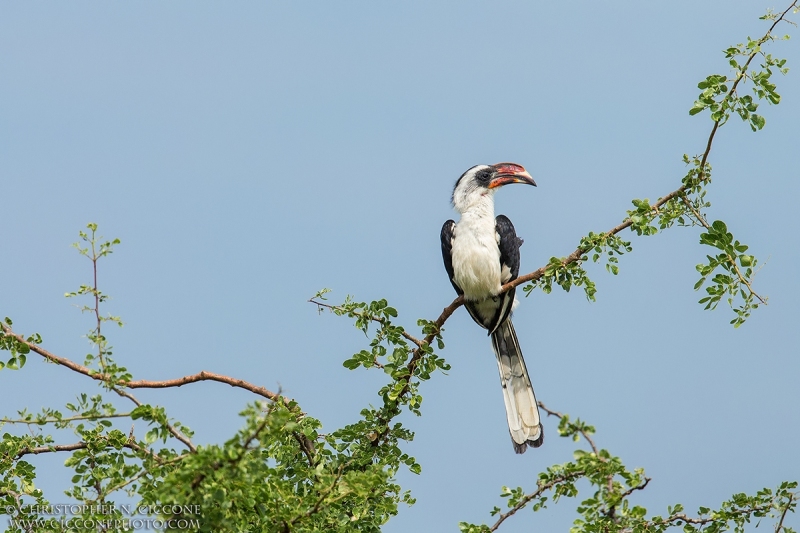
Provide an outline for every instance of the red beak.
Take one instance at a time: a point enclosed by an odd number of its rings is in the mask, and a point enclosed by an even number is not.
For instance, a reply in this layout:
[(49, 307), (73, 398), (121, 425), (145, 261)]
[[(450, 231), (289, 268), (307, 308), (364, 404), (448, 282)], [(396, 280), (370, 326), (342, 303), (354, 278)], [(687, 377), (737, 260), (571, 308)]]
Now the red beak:
[(535, 186), (537, 185), (529, 173), (520, 165), (513, 163), (499, 163), (491, 166), (496, 170), (496, 175), (489, 183), (487, 187), (491, 189), (512, 183), (520, 183)]

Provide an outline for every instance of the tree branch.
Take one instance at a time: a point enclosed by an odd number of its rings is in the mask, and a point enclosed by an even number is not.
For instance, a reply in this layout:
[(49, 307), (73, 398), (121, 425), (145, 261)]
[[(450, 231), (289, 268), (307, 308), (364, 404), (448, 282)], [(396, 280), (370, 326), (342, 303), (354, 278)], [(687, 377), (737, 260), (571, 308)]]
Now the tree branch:
[[(767, 305), (767, 299), (755, 292), (751, 285), (750, 281), (744, 276), (736, 262), (736, 258), (731, 256), (730, 254), (726, 254), (730, 263), (733, 267), (735, 272), (741, 283), (747, 287), (751, 294), (755, 296), (762, 304)], [(710, 226), (705, 218), (690, 202), (685, 195), (681, 199), (684, 204), (690, 210), (697, 220), (705, 229), (710, 229)]]
[(18, 419), (0, 418), (0, 423), (36, 425), (41, 425), (54, 423), (67, 422), (81, 420), (99, 420), (111, 418), (122, 418), (129, 417), (131, 413), (113, 413), (115, 414), (91, 415), (80, 415), (71, 417), (61, 418), (28, 419)]
[(75, 451), (80, 449), (84, 449), (88, 447), (86, 443), (81, 441), (76, 443), (64, 445), (59, 445), (43, 446), (31, 448), (23, 448), (15, 455), (15, 459), (18, 459), (26, 455), (33, 454), (37, 455), (43, 453), (70, 451)]
[[(53, 445), (48, 445), (31, 448), (22, 448), (15, 456), (15, 460), (27, 455), (36, 455), (44, 453), (65, 452), (75, 451), (88, 448), (88, 446), (85, 442), (81, 441), (73, 444)], [(122, 446), (137, 452), (146, 454), (150, 456), (159, 463), (164, 464), (165, 460), (154, 452), (140, 446), (131, 438)]]
[[(178, 440), (188, 447), (191, 452), (195, 453), (197, 450), (189, 438), (184, 435), (168, 422), (164, 422), (169, 432)], [(112, 387), (112, 390), (121, 396), (129, 399), (138, 407), (142, 405), (140, 401), (131, 394), (116, 387)]]
[[(649, 522), (654, 525), (667, 525), (676, 522), (682, 522), (701, 525), (718, 521), (719, 518), (711, 516), (705, 518), (697, 517), (699, 518), (690, 517), (683, 513), (676, 513), (658, 522)], [(765, 512), (771, 509), (772, 505), (766, 505), (758, 506), (758, 505), (750, 508), (738, 509), (730, 511), (728, 519), (738, 516), (747, 515), (757, 512)]]
[(538, 482), (538, 489), (534, 492), (525, 496), (513, 507), (506, 513), (501, 513), (497, 522), (488, 530), (491, 532), (496, 531), (505, 520), (527, 505), (531, 501), (541, 496), (546, 491), (561, 483), (577, 478), (581, 477), (585, 475), (585, 471), (578, 471), (563, 475), (544, 484)]
[(278, 401), (280, 398), (287, 406), (292, 400), (270, 391), (266, 388), (254, 385), (244, 380), (223, 375), (207, 371), (200, 371), (199, 373), (171, 380), (155, 381), (141, 380), (126, 382), (121, 382), (120, 385), (129, 388), (163, 388), (180, 387), (184, 385), (204, 381), (214, 381), (230, 385), (230, 386), (247, 390), (272, 401)]
[[(586, 440), (589, 444), (594, 454), (598, 456), (599, 459), (604, 460), (603, 458), (599, 456), (598, 449), (595, 444), (593, 440), (586, 431), (582, 428), (577, 426), (579, 432)], [(564, 415), (556, 411), (547, 408), (543, 402), (539, 401), (537, 405), (549, 415), (547, 416), (556, 416), (559, 420), (563, 419)]]
[(634, 486), (629, 489), (621, 494), (621, 500), (623, 500), (629, 496), (635, 491), (640, 490), (644, 490), (651, 480), (649, 477), (645, 477), (645, 481), (637, 486)]
[[(233, 387), (241, 388), (273, 401), (277, 401), (281, 396), (265, 388), (254, 385), (244, 380), (206, 371), (202, 371), (196, 374), (170, 380), (154, 381), (146, 380), (122, 381), (115, 384), (121, 387), (130, 388), (163, 388), (180, 387), (187, 384), (203, 381), (215, 381), (227, 384)], [(27, 346), (34, 352), (54, 363), (62, 365), (76, 372), (98, 381), (109, 382), (109, 376), (92, 370), (69, 359), (54, 354), (34, 343), (27, 341), (23, 336), (16, 333), (4, 323), (0, 323), (0, 327), (5, 335), (11, 336), (21, 343)], [(283, 397), (284, 403), (288, 404), (291, 400)]]
[(315, 453), (313, 441), (304, 435), (296, 431), (291, 433), (295, 439), (298, 443), (302, 451), (306, 457), (311, 467), (315, 466), (313, 455)]
[[(249, 450), (249, 446), (260, 434), (266, 427), (268, 423), (268, 418), (271, 412), (269, 411), (264, 416), (264, 418), (258, 425), (252, 433), (246, 437), (242, 444), (242, 451), (236, 457), (230, 458), (226, 462), (214, 461), (210, 466), (211, 471), (215, 472), (227, 464), (234, 467), (241, 462)], [(196, 476), (191, 485), (193, 491), (206, 479), (207, 475), (204, 471)], [(294, 437), (299, 440), (295, 433)], [(310, 456), (308, 461), (312, 462)], [(303, 447), (301, 442), (301, 450)], [(313, 468), (313, 463), (310, 464)]]
[(782, 528), (785, 530), (783, 523), (788, 512), (792, 506), (792, 502), (798, 498), (797, 494), (791, 494), (789, 500), (786, 505), (783, 509), (781, 516), (778, 523), (775, 528), (775, 533), (780, 533)]
[[(319, 511), (321, 505), (330, 494), (334, 490), (341, 479), (345, 469), (349, 466), (350, 462), (348, 462), (339, 466), (337, 474), (333, 482), (329, 488), (323, 492), (313, 507), (303, 514), (294, 517), (288, 524), (290, 526), (294, 524), (299, 520), (305, 518), (309, 518)], [(347, 493), (345, 492), (332, 499), (330, 503), (332, 503), (346, 497)]]
[[(317, 298), (312, 298), (307, 301), (313, 303), (319, 307), (326, 308), (335, 311), (348, 312), (343, 307), (334, 305), (327, 304), (316, 299)], [(421, 347), (423, 342), (411, 335), (403, 327), (402, 336), (419, 347)], [(357, 313), (360, 315), (380, 324), (385, 325), (385, 319), (383, 318), (372, 315), (368, 315), (364, 313)], [(382, 367), (382, 364), (377, 366)]]
[[(280, 394), (250, 383), (244, 380), (206, 371), (202, 371), (198, 373), (171, 380), (152, 381), (148, 380), (122, 381), (111, 387), (114, 392), (133, 401), (137, 406), (142, 405), (135, 397), (121, 388), (172, 388), (203, 381), (215, 381), (246, 390), (274, 402), (282, 401), (287, 406), (292, 401)], [(109, 376), (94, 371), (69, 359), (54, 354), (34, 343), (27, 341), (23, 336), (16, 333), (4, 323), (0, 323), (3, 334), (11, 336), (28, 347), (34, 352), (54, 363), (62, 365), (78, 373), (102, 382), (109, 383)], [(309, 439), (295, 435), (303, 452), (313, 465), (314, 444)], [(178, 440), (187, 446), (193, 453), (197, 448), (192, 444), (190, 440), (170, 424), (166, 424), (169, 432)]]

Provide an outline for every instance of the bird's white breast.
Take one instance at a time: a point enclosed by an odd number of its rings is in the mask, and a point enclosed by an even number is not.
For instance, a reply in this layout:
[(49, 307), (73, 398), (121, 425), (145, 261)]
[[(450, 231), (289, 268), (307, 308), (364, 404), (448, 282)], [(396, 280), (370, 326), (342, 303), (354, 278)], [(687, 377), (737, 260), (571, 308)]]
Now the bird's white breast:
[(489, 214), (485, 213), (478, 214), (464, 213), (455, 228), (451, 253), (455, 283), (464, 291), (465, 298), (469, 300), (482, 300), (495, 295), (499, 292), (501, 285), (501, 274), (500, 257), (493, 213)]

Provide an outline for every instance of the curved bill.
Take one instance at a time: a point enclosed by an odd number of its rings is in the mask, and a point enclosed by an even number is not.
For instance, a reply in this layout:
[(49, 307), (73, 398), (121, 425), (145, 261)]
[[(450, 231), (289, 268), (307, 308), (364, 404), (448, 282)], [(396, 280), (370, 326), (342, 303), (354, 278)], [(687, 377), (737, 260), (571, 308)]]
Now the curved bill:
[(529, 173), (520, 165), (513, 163), (499, 163), (491, 166), (497, 171), (495, 177), (489, 182), (488, 187), (490, 189), (513, 183), (518, 183), (536, 186), (535, 182)]

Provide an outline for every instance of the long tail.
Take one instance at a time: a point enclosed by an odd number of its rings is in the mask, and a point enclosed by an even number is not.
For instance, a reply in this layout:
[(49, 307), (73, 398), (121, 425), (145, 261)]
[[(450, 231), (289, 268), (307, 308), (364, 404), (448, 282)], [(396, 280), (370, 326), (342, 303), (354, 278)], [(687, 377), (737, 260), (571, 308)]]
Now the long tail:
[(542, 445), (544, 436), (533, 388), (529, 377), (512, 322), (509, 318), (492, 333), (492, 343), (497, 359), (501, 380), (509, 428), (515, 452), (519, 454), (524, 453), (529, 445), (535, 448)]

